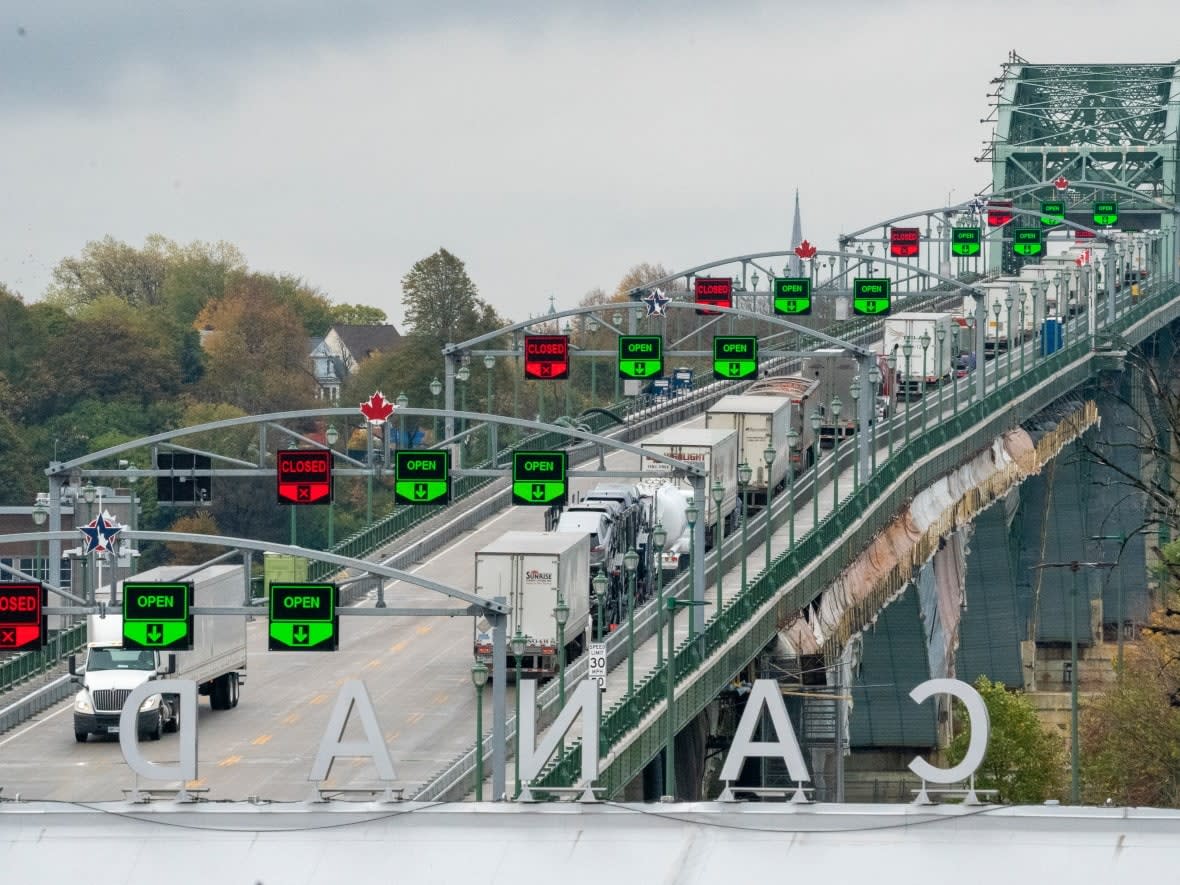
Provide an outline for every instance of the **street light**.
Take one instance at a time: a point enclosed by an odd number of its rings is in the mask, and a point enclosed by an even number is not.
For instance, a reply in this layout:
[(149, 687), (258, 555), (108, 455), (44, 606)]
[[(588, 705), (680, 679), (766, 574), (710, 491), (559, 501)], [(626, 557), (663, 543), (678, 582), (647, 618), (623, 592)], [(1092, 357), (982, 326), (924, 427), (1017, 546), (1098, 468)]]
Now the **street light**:
[[(466, 365), (460, 365), (455, 374), (456, 379), (461, 383), (461, 410), (466, 412), (467, 406), (467, 390), (466, 383), (470, 377), (470, 368)], [(461, 430), (466, 430), (466, 417), (461, 422)]]
[(628, 584), (628, 697), (632, 696), (634, 689), (634, 660), (635, 644), (634, 623), (635, 591), (636, 573), (639, 561), (639, 556), (633, 547), (627, 550), (623, 558), (624, 567)]
[[(1000, 381), (1000, 376), (998, 368), (999, 356), (999, 320), (1003, 307), (1002, 303), (998, 300), (992, 301), (992, 310), (995, 320), (994, 319), (995, 333), (993, 343), (993, 364), (997, 366), (994, 379), (993, 388), (997, 388)], [(985, 373), (985, 385), (986, 383), (986, 371)]]
[(715, 481), (711, 490), (711, 496), (715, 506), (715, 511), (717, 518), (717, 550), (716, 615), (719, 616), (723, 606), (723, 602), (724, 544), (725, 539), (724, 526), (725, 521), (721, 509), (725, 494), (724, 486), (719, 481)]
[[(1024, 344), (1026, 313), (1026, 309), (1028, 297), (1026, 292), (1022, 288), (1020, 303), (1020, 331), (1021, 339), (1020, 364), (1020, 373), (1022, 377), (1025, 370), (1025, 352), (1026, 348)], [(1035, 345), (1035, 335), (1034, 337), (1034, 347)]]
[(1014, 345), (1014, 341), (1012, 321), (1012, 309), (1015, 301), (1010, 293), (1005, 297), (1004, 304), (1007, 310), (1007, 354), (1008, 382), (1011, 383), (1012, 377), (1012, 361), (1013, 357), (1012, 350)]
[(483, 801), (483, 733), (482, 712), (483, 690), (488, 680), (489, 673), (486, 665), (481, 661), (477, 661), (472, 665), (471, 678), (476, 692), (476, 787), (475, 792), (477, 801)]
[[(489, 415), (495, 412), (493, 406), (493, 382), (496, 359), (494, 355), (486, 354), (483, 360), (487, 375), (487, 393), (485, 410)], [(492, 425), (488, 422), (485, 426), (485, 432), (487, 436), (487, 460), (494, 468), (495, 454), (493, 444)]]
[[(428, 386), (433, 398), (432, 408), (437, 411), (438, 407), (437, 399), (442, 389), (442, 385), (435, 375)], [(439, 423), (439, 419), (437, 414), (434, 419), (433, 433), (436, 446), (440, 440)]]
[(663, 638), (662, 627), (663, 609), (663, 576), (662, 553), (667, 541), (667, 532), (658, 521), (651, 531), (651, 539), (655, 557), (657, 585), (657, 596), (658, 616), (656, 632), (657, 638), (657, 667), (663, 663)]
[(396, 400), (396, 404), (399, 415), (399, 425), (398, 438), (396, 448), (400, 450), (405, 442), (405, 422), (404, 411), (409, 405), (409, 400), (405, 393), (401, 392)]
[[(699, 569), (703, 569), (703, 563), (698, 563), (698, 554), (703, 560), (703, 551), (698, 551), (695, 541), (695, 526), (700, 512), (695, 503), (695, 499), (689, 498), (685, 513), (685, 518), (689, 529), (690, 549), (690, 569), (693, 576), (693, 586), (695, 586), (695, 577)], [(690, 638), (695, 637), (695, 607), (689, 610), (688, 634)], [(672, 657), (672, 647), (669, 645), (669, 657)]]
[(558, 632), (558, 666), (559, 688), (559, 703), (563, 708), (565, 703), (565, 644), (564, 629), (569, 617), (570, 609), (559, 591), (557, 604), (553, 611), (554, 618)]
[(820, 440), (819, 431), (822, 420), (818, 412), (813, 409), (809, 418), (813, 433), (814, 444), (813, 457), (813, 529), (818, 526), (819, 518), (818, 506), (819, 502), (818, 472), (820, 456)]
[(520, 762), (521, 733), (520, 726), (520, 689), (522, 677), (522, 661), (527, 645), (527, 639), (521, 632), (518, 624), (511, 641), (511, 649), (515, 659), (515, 691), (516, 743), (514, 758), (514, 799), (519, 797), (521, 791)]
[[(329, 497), (328, 526), (328, 547), (330, 551), (334, 546), (334, 494)], [(334, 461), (334, 447), (339, 438), (339, 433), (334, 425), (330, 425), (325, 432), (325, 438), (332, 453), (330, 456)]]
[(952, 329), (952, 392), (953, 414), (957, 414), (958, 406), (958, 363), (960, 355), (960, 327), (956, 324)]
[(904, 388), (906, 392), (906, 399), (905, 432), (904, 436), (906, 447), (909, 443), (910, 433), (909, 405), (910, 401), (910, 386), (912, 382), (910, 361), (913, 353), (913, 345), (911, 336), (906, 336), (902, 346), (902, 351), (905, 358), (905, 383)]
[[(623, 314), (619, 311), (615, 311), (612, 316), (612, 320), (616, 330), (621, 334), (621, 327), (625, 318)], [(614, 402), (617, 403), (621, 400), (620, 385), (620, 376), (616, 371), (615, 376), (615, 389)]]
[(833, 418), (834, 433), (833, 444), (833, 511), (838, 507), (839, 499), (839, 493), (838, 489), (840, 468), (839, 454), (843, 433), (839, 420), (843, 404), (841, 398), (836, 394), (830, 403), (830, 407)]
[(859, 376), (854, 376), (849, 385), (849, 393), (854, 403), (853, 416), (854, 414), (852, 435), (853, 445), (853, 489), (854, 495), (859, 487), (859, 454), (857, 446), (857, 435), (860, 429), (859, 424), (859, 400), (861, 393), (861, 388)]
[(928, 381), (929, 377), (927, 365), (927, 361), (928, 349), (932, 341), (928, 331), (924, 331), (919, 340), (922, 346), (923, 364), (921, 389), (922, 397), (921, 420), (921, 428), (924, 433), (925, 430), (928, 393)]
[[(290, 516), (290, 526), (289, 530), (290, 540), (290, 545), (294, 547), (297, 543), (296, 505), (288, 505)], [(298, 448), (297, 444), (294, 439), (288, 442), (287, 449), (294, 450)]]
[(942, 371), (944, 364), (944, 345), (947, 334), (947, 330), (945, 326), (939, 325), (936, 331), (937, 343), (938, 343), (936, 372), (937, 376), (938, 419), (941, 424), (943, 413), (942, 395), (941, 390), (944, 376)]
[(597, 606), (596, 614), (597, 630), (597, 641), (601, 643), (603, 636), (603, 610), (605, 602), (605, 596), (608, 584), (608, 580), (601, 567), (592, 580)]
[(738, 479), (742, 500), (742, 543), (740, 555), (741, 559), (741, 587), (743, 594), (747, 588), (747, 563), (748, 511), (749, 507), (748, 486), (752, 476), (752, 469), (744, 460), (738, 467)]
[(869, 370), (869, 378), (872, 399), (870, 408), (871, 438), (870, 452), (871, 456), (871, 471), (875, 474), (877, 465), (876, 446), (877, 426), (875, 420), (882, 375), (875, 360)]
[[(765, 547), (765, 569), (769, 569), (771, 558), (772, 512), (772, 503), (774, 487), (772, 472), (772, 466), (778, 453), (769, 441), (767, 446), (763, 451), (762, 455), (767, 471)], [(793, 477), (793, 466), (789, 452), (788, 457), (788, 472)], [(792, 499), (790, 503), (792, 524), (791, 533), (793, 538), (793, 512), (794, 504), (792, 491)]]
[(891, 393), (891, 407), (889, 411), (889, 419), (887, 423), (888, 451), (888, 458), (893, 459), (893, 430), (896, 405), (900, 400), (897, 390), (897, 375), (896, 371), (897, 357), (896, 346), (887, 356), (886, 361), (889, 371), (889, 389)]
[[(591, 356), (591, 405), (596, 404), (596, 358)], [(588, 335), (593, 336), (599, 329), (600, 325), (595, 316), (591, 315), (586, 319), (586, 328)], [(592, 348), (593, 342), (587, 338), (587, 349)]]
[[(42, 541), (39, 534), (36, 544), (36, 556), (33, 573), (38, 579), (45, 580), (48, 578), (48, 570), (42, 566)], [(32, 519), (35, 525), (39, 527), (44, 525), (48, 517), (49, 513), (48, 508), (39, 498), (32, 509)]]
[[(572, 417), (571, 396), (571, 387), (574, 373), (570, 371), (565, 383), (565, 409), (564, 414)], [(568, 343), (572, 337), (573, 329), (568, 317), (562, 330), (566, 338)]]

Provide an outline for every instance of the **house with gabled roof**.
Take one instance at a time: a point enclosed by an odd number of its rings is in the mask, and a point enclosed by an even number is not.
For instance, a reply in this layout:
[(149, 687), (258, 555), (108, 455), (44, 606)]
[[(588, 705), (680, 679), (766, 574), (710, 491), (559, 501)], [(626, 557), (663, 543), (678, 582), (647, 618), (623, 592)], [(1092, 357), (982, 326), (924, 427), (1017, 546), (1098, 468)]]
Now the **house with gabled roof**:
[(363, 362), (379, 353), (388, 353), (399, 345), (402, 337), (393, 325), (367, 325), (337, 324), (332, 326), (324, 338), (311, 338), (309, 358), (318, 387), (318, 397), (323, 400), (338, 401), (343, 383)]

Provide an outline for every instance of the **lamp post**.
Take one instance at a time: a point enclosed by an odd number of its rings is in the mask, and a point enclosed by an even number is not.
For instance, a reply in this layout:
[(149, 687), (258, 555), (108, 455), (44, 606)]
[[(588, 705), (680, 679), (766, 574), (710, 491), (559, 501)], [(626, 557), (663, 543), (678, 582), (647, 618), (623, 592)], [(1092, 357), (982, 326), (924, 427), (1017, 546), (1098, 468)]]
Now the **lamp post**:
[(910, 435), (909, 402), (910, 402), (909, 387), (911, 383), (910, 361), (913, 353), (913, 344), (910, 336), (906, 336), (902, 345), (902, 351), (905, 358), (905, 383), (904, 388), (906, 392), (906, 404), (904, 436), (905, 445), (908, 447)]
[[(334, 489), (329, 498), (328, 519), (328, 545), (329, 549), (334, 548)], [(329, 426), (325, 432), (325, 438), (331, 452), (330, 458), (334, 461), (334, 447), (339, 438), (339, 433), (333, 424)]]
[[(495, 355), (487, 354), (483, 360), (487, 375), (487, 393), (485, 405), (485, 411), (489, 414), (496, 413), (493, 404), (493, 391), (494, 369), (496, 361)], [(487, 460), (494, 468), (496, 459), (493, 447), (493, 440), (492, 425), (489, 423), (484, 426), (487, 439)]]
[(627, 672), (628, 684), (628, 697), (632, 696), (634, 689), (634, 659), (635, 645), (634, 624), (635, 590), (636, 574), (639, 561), (639, 556), (633, 547), (627, 550), (623, 558), (623, 562), (627, 580), (628, 592), (628, 668)]
[[(993, 363), (996, 367), (993, 389), (998, 387), (1000, 380), (1000, 374), (998, 369), (999, 361), (999, 320), (1003, 307), (1002, 303), (998, 300), (992, 302), (992, 310), (994, 318), (995, 333), (993, 343)], [(985, 373), (985, 385), (986, 383), (986, 371)]]
[[(438, 397), (442, 389), (442, 385), (435, 375), (428, 386), (433, 398), (432, 408), (437, 411), (438, 407)], [(438, 416), (435, 416), (433, 424), (433, 435), (436, 446), (440, 442), (439, 421)]]
[(888, 458), (893, 459), (893, 430), (896, 405), (899, 400), (896, 389), (897, 385), (897, 376), (896, 371), (897, 357), (896, 348), (889, 353), (886, 360), (889, 371), (889, 389), (891, 393), (891, 406), (887, 423), (888, 451)]
[(476, 801), (483, 802), (483, 727), (482, 718), (483, 690), (488, 680), (488, 667), (481, 661), (476, 661), (472, 667), (471, 674), (472, 682), (475, 688), (476, 700), (476, 744), (475, 748), (476, 758)]
[[(42, 541), (39, 534), (36, 544), (36, 555), (33, 572), (34, 576), (41, 580), (46, 580), (48, 576), (48, 569), (42, 566)], [(33, 507), (31, 516), (34, 523), (39, 528), (45, 524), (49, 514), (48, 507), (39, 499)]]
[(657, 625), (656, 629), (657, 643), (657, 667), (663, 663), (663, 641), (662, 620), (664, 616), (663, 609), (663, 576), (662, 553), (667, 541), (667, 532), (658, 521), (651, 531), (652, 546), (655, 553), (655, 567), (657, 583)]
[(936, 331), (937, 345), (937, 364), (936, 368), (937, 378), (938, 420), (940, 424), (943, 416), (943, 406), (941, 389), (943, 384), (944, 348), (945, 341), (947, 334), (947, 330), (945, 326), (939, 325)]
[[(461, 383), (461, 411), (467, 411), (467, 382), (470, 377), (470, 368), (466, 365), (460, 365), (455, 374), (456, 379)], [(465, 431), (467, 427), (466, 417), (461, 422), (461, 430)]]
[[(799, 452), (801, 436), (793, 427), (787, 432), (788, 454), (788, 545), (788, 550), (792, 550), (795, 542), (795, 514), (796, 510), (795, 491), (795, 462), (797, 457), (802, 462)], [(770, 549), (769, 542), (770, 538), (769, 509), (768, 505), (767, 545), (765, 569), (769, 569), (770, 561)]]
[(725, 538), (724, 524), (725, 520), (721, 508), (725, 495), (725, 490), (720, 481), (715, 481), (711, 489), (711, 496), (715, 506), (715, 511), (717, 518), (717, 553), (716, 610), (715, 615), (719, 616), (723, 605), (724, 542)]
[[(621, 333), (621, 327), (625, 318), (621, 312), (617, 311), (612, 314), (612, 320), (615, 327)], [(620, 385), (620, 375), (615, 371), (615, 387), (614, 402), (617, 403), (621, 400)]]
[(813, 433), (814, 446), (813, 455), (813, 530), (818, 526), (819, 518), (819, 493), (818, 478), (820, 454), (820, 441), (819, 430), (822, 420), (817, 412), (813, 410), (809, 418)]
[(839, 452), (843, 434), (839, 421), (839, 417), (842, 411), (842, 401), (838, 395), (833, 397), (830, 405), (835, 431), (833, 442), (833, 454), (832, 458), (833, 468), (832, 472), (833, 486), (833, 511), (838, 507), (839, 499), (839, 477), (840, 469)]
[(405, 442), (406, 436), (404, 410), (409, 407), (409, 402), (408, 398), (404, 392), (400, 392), (396, 400), (396, 404), (399, 415), (399, 427), (397, 443), (395, 448), (400, 450)]
[(875, 474), (877, 465), (876, 444), (877, 428), (876, 419), (882, 375), (875, 359), (869, 370), (869, 380), (871, 389), (872, 403), (870, 410), (871, 436), (870, 454), (871, 458), (871, 471)]
[(596, 612), (597, 642), (602, 642), (603, 634), (603, 610), (605, 602), (605, 596), (608, 584), (608, 580), (601, 567), (592, 580), (597, 605)]
[(928, 349), (932, 341), (928, 331), (924, 331), (922, 335), (919, 339), (922, 347), (922, 375), (921, 392), (922, 396), (921, 419), (921, 431), (925, 431), (928, 394), (928, 384), (929, 376), (927, 364)]
[[(566, 380), (565, 389), (565, 407), (564, 414), (568, 416), (572, 417), (571, 397), (571, 388), (573, 377), (572, 367), (569, 376)], [(568, 342), (572, 337), (573, 328), (568, 318), (561, 332), (566, 336)]]
[(511, 649), (515, 659), (515, 706), (516, 736), (514, 758), (514, 799), (519, 797), (521, 790), (520, 765), (520, 689), (522, 677), (522, 659), (526, 649), (527, 641), (525, 636), (521, 633), (518, 625), (511, 641)]
[(860, 431), (859, 422), (859, 400), (861, 393), (861, 387), (858, 375), (851, 380), (849, 387), (849, 393), (853, 401), (854, 407), (853, 412), (854, 416), (852, 439), (852, 448), (854, 453), (853, 462), (853, 493), (855, 494), (859, 487), (859, 452), (857, 444), (857, 436)]
[[(291, 546), (297, 546), (297, 534), (296, 511), (296, 506), (289, 504), (290, 523), (289, 532)], [(293, 440), (288, 443), (287, 448), (291, 450), (297, 449), (297, 443)]]
[[(693, 585), (695, 585), (695, 576), (698, 568), (703, 569), (703, 563), (698, 563), (698, 553), (695, 542), (695, 525), (699, 515), (699, 511), (694, 499), (690, 499), (685, 511), (685, 518), (689, 529), (690, 549), (690, 569), (694, 577)], [(688, 631), (690, 639), (695, 636), (695, 606), (689, 610)], [(672, 657), (672, 648), (670, 644), (668, 654)]]
[(1025, 347), (1024, 343), (1027, 297), (1027, 293), (1022, 290), (1020, 302), (1020, 332), (1021, 340), (1020, 363), (1020, 373), (1022, 377), (1025, 370)]
[(1007, 310), (1007, 356), (1008, 382), (1010, 385), (1012, 378), (1012, 369), (1014, 340), (1012, 320), (1012, 309), (1015, 301), (1010, 293), (1004, 300), (1004, 304)]
[[(596, 404), (597, 399), (596, 394), (596, 358), (591, 356), (591, 405)], [(599, 323), (595, 317), (592, 315), (587, 318), (586, 325), (588, 336), (595, 336), (599, 328)], [(587, 340), (587, 349), (592, 349), (593, 345), (593, 341), (588, 337)]]
[(565, 700), (565, 638), (564, 634), (565, 626), (568, 620), (570, 610), (568, 604), (565, 603), (563, 595), (559, 591), (557, 604), (553, 611), (554, 619), (557, 627), (558, 637), (558, 668), (559, 704), (564, 708)]
[(958, 405), (958, 363), (960, 355), (959, 334), (960, 336), (959, 327), (957, 323), (952, 329), (952, 413), (957, 415)]
[[(773, 528), (772, 519), (772, 506), (774, 487), (772, 472), (772, 466), (776, 458), (777, 453), (771, 441), (762, 453), (767, 472), (766, 510), (765, 549), (765, 569), (769, 569), (771, 560), (771, 537)], [(794, 518), (793, 479), (794, 472), (790, 453), (788, 453), (788, 472), (792, 479), (792, 488), (789, 501), (791, 526), (790, 530), (791, 544), (793, 546)], [(788, 439), (794, 430), (788, 432)], [(797, 440), (798, 434), (795, 434)]]
[(747, 528), (749, 503), (747, 489), (752, 476), (752, 469), (744, 460), (738, 467), (738, 479), (742, 501), (742, 544), (740, 556), (741, 560), (741, 589), (744, 594), (747, 588), (747, 542), (748, 532)]
[(373, 520), (372, 513), (373, 487), (373, 430), (374, 426), (372, 422), (366, 422), (367, 431), (366, 468), (366, 525), (372, 525)]

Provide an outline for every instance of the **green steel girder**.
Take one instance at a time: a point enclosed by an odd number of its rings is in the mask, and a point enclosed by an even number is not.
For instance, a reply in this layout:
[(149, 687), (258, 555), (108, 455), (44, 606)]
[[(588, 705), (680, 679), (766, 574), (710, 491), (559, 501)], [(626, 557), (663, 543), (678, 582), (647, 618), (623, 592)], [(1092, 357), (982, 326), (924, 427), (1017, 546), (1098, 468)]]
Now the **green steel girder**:
[[(827, 555), (837, 542), (842, 550), (862, 550), (914, 494), (948, 472), (1001, 434), (1038, 413), (1066, 391), (1086, 381), (1095, 372), (1090, 340), (1082, 338), (1044, 360), (1028, 372), (911, 442), (788, 552), (784, 552), (714, 619), (703, 632), (704, 660), (699, 660), (696, 644), (683, 641), (672, 658), (678, 689), (674, 711), (677, 731), (693, 719), (774, 636), (780, 624), (812, 602), (842, 572), (846, 558)], [(601, 736), (606, 761), (597, 782), (607, 796), (616, 796), (661, 751), (668, 733), (664, 715), (666, 663), (638, 683), (633, 694), (603, 713)], [(1168, 283), (1122, 314), (1107, 331), (1134, 345), (1180, 317), (1180, 285)], [(547, 770), (536, 786), (570, 786), (580, 774), (580, 746), (574, 745)], [(961, 436), (958, 444), (937, 451)]]

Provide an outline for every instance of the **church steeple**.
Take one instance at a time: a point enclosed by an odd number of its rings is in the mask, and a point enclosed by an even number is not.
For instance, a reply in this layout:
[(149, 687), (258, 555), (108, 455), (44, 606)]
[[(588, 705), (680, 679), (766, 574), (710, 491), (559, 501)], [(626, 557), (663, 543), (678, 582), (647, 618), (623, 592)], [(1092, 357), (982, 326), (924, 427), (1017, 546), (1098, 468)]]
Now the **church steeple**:
[[(802, 241), (801, 218), (798, 189), (795, 190), (795, 203), (790, 245), (793, 251)], [(793, 255), (790, 260), (790, 268), (791, 276), (798, 277), (802, 276), (802, 261), (797, 255)]]

